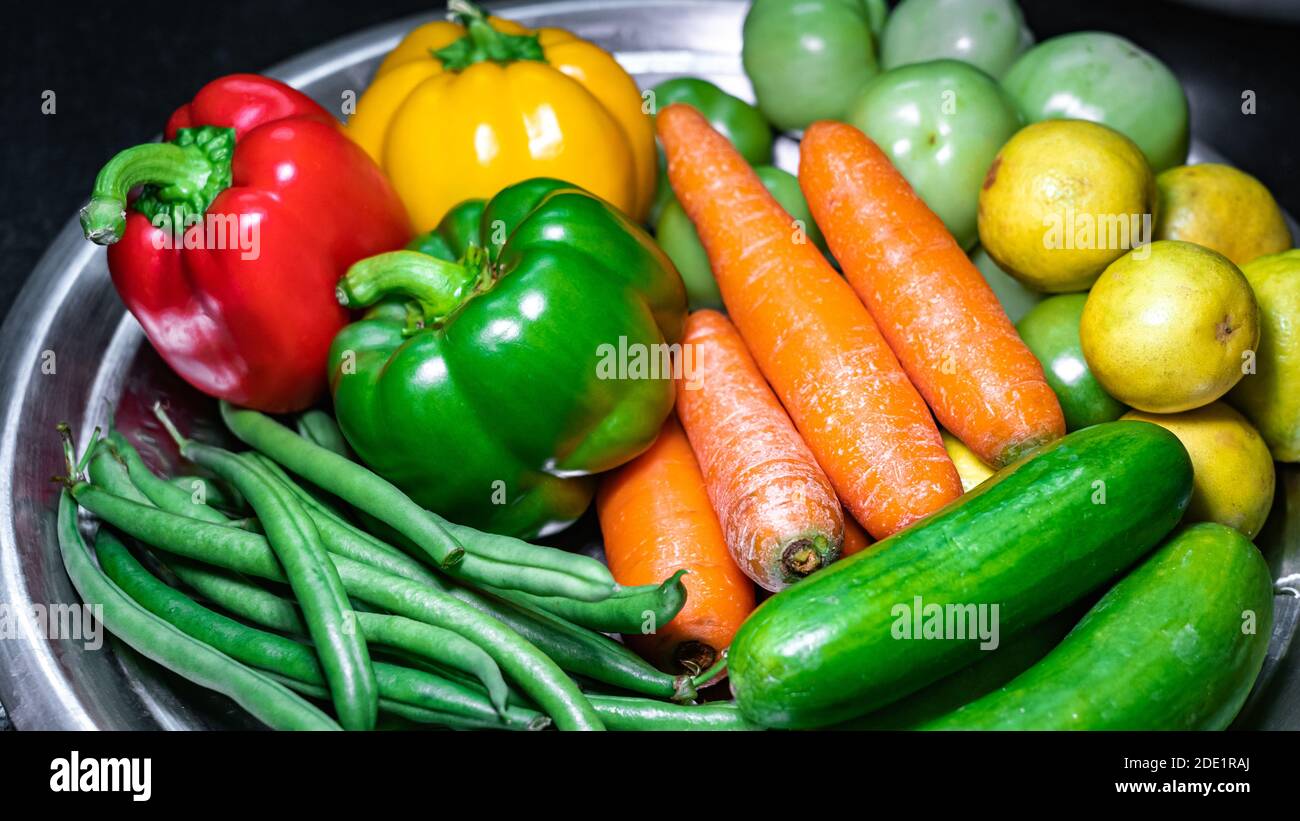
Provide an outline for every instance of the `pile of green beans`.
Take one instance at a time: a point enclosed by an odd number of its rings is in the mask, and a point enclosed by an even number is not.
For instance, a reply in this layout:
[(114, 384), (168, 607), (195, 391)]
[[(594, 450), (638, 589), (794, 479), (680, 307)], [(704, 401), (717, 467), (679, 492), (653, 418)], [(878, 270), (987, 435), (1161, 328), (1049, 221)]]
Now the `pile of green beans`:
[[(80, 556), (105, 586), (117, 592), (112, 608), (130, 646), (132, 624), (120, 611), (200, 646), (241, 673), (233, 685), (157, 649), (141, 652), (187, 677), (226, 693), (271, 727), (370, 729), (382, 713), (385, 724), (430, 725), (460, 729), (751, 729), (728, 702), (690, 707), (698, 688), (719, 678), (721, 668), (690, 678), (657, 670), (606, 633), (629, 633), (671, 620), (686, 602), (680, 572), (658, 585), (622, 589), (597, 560), (457, 525), (419, 507), (398, 489), (352, 460), (345, 441), (328, 413), (310, 412), (299, 419), (297, 432), (259, 413), (222, 405), (222, 414), (235, 436), (255, 449), (242, 455), (186, 438), (156, 409), (186, 459), (217, 479), (186, 476), (183, 483), (154, 474), (124, 435), (93, 442), (80, 463), (70, 466), (66, 493), (75, 531), (75, 503), (101, 520), (96, 569), (83, 544)], [(583, 692), (587, 682), (630, 695)], [(309, 702), (330, 704), (338, 724)], [(316, 722), (298, 716), (287, 705), (306, 707)], [(134, 541), (134, 548), (111, 534), (110, 527)]]
[[(198, 684), (228, 696), (252, 715), (272, 728), (322, 730), (341, 729), (336, 722), (280, 684), (248, 668), (204, 642), (191, 637), (146, 610), (125, 594), (92, 562), (78, 525), (76, 506), (70, 493), (66, 488), (60, 495), (57, 517), (58, 540), (62, 559), (72, 582), (84, 602), (102, 607), (102, 623), (112, 633), (142, 655)], [(83, 466), (73, 456), (67, 431), (64, 427), (65, 449), (71, 477)], [(107, 546), (121, 544), (109, 533), (103, 530), (97, 538), (97, 544)]]

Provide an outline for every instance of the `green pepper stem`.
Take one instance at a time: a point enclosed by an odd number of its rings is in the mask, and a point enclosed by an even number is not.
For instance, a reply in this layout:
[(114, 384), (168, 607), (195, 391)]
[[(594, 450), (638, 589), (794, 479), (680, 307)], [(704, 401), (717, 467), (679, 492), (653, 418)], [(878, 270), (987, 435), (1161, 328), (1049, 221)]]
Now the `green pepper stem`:
[(415, 251), (401, 250), (382, 254), (356, 262), (337, 285), (336, 296), (341, 305), (351, 308), (366, 307), (390, 296), (403, 296), (413, 301), (423, 315), (426, 326), (443, 321), (477, 292), (485, 274), (486, 261), (480, 249), (472, 248), (461, 263), (454, 263)]
[(492, 26), (485, 11), (470, 0), (449, 0), (448, 7), (452, 17), (468, 31), (465, 36), (443, 48), (434, 51), (433, 55), (442, 61), (446, 70), (459, 71), (479, 62), (486, 61), (505, 63), (520, 60), (545, 60), (537, 35), (517, 35), (503, 33)]
[(171, 189), (186, 197), (196, 194), (205, 187), (213, 171), (212, 165), (201, 153), (170, 143), (149, 143), (125, 149), (110, 160), (97, 176), (90, 201), (79, 213), (85, 237), (98, 245), (110, 245), (120, 240), (125, 227), (127, 196), (134, 187), (148, 183)]

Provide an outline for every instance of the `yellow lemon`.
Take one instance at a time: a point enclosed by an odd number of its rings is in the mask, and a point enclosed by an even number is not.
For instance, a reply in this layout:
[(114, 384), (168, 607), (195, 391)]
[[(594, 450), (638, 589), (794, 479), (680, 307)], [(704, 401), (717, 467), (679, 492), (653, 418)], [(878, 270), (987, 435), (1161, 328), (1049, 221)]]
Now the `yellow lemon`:
[(957, 470), (963, 489), (963, 493), (968, 492), (993, 475), (994, 470), (983, 461), (963, 443), (947, 431), (941, 431), (943, 442), (948, 454)]
[(1127, 137), (1105, 126), (1080, 120), (1049, 120), (1024, 127), (1005, 144), (990, 167), (979, 197), (978, 222), (980, 241), (996, 264), (1031, 288), (1052, 293), (1086, 290), (1109, 264), (1130, 249), (1151, 239), (1157, 191), (1153, 174), (1141, 150)]
[(1080, 321), (1080, 337), (1085, 360), (1096, 379), (1111, 396), (1136, 409), (1158, 413), (1171, 413), (1199, 407), (1218, 399), (1238, 382), (1252, 363), (1260, 332), (1259, 308), (1247, 279), (1227, 257), (1195, 244), (1175, 241), (1159, 241), (1129, 252), (1107, 268), (1089, 294)]
[(1219, 252), (1240, 266), (1262, 255), (1278, 253), (1291, 247), (1291, 237), (1281, 210), (1267, 188), (1254, 177), (1231, 166), (1207, 163), (1168, 169), (1156, 177), (1160, 197), (1155, 232), (1156, 239), (1170, 239), (1194, 242)]
[(1222, 402), (1215, 402), (1204, 407), (1171, 415), (1162, 415), (1131, 411), (1122, 417), (1154, 423), (1167, 429), (1177, 436), (1189, 453), (1194, 469), (1193, 493), (1186, 515), (1186, 521), (1209, 521), (1232, 526), (1252, 539), (1260, 531), (1268, 515), (1274, 495), (1275, 472), (1268, 448), (1260, 434), (1241, 414)]
[(1300, 249), (1263, 257), (1244, 265), (1242, 269), (1253, 289), (1261, 311), (1261, 333), (1254, 364), (1228, 395), (1228, 400), (1240, 410), (1256, 425), (1277, 461), (1300, 462)]

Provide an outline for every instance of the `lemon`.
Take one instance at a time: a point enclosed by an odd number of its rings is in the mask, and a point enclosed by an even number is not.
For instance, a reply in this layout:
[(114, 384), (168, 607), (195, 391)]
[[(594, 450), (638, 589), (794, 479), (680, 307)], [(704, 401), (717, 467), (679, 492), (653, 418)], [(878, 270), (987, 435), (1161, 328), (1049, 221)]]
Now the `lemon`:
[(994, 470), (984, 462), (962, 442), (945, 430), (941, 430), (942, 439), (947, 452), (957, 470), (963, 489), (963, 493), (968, 492), (993, 475)]
[(1228, 401), (1242, 411), (1258, 428), (1276, 460), (1286, 462), (1300, 462), (1300, 250), (1291, 250), (1283, 253), (1259, 258), (1243, 266), (1243, 272), (1252, 286), (1261, 311), (1261, 335), (1257, 350), (1255, 367), (1247, 372), (1228, 396)]
[(1291, 237), (1281, 210), (1267, 188), (1254, 177), (1233, 167), (1220, 164), (1199, 164), (1168, 169), (1156, 178), (1160, 198), (1155, 233), (1156, 239), (1172, 239), (1194, 242), (1219, 252), (1240, 266), (1260, 256), (1281, 252), (1291, 247)]
[(1259, 433), (1241, 414), (1222, 402), (1215, 402), (1203, 407), (1177, 414), (1163, 415), (1131, 411), (1122, 417), (1154, 423), (1174, 433), (1188, 451), (1194, 470), (1193, 492), (1185, 520), (1215, 522), (1234, 527), (1252, 539), (1260, 531), (1268, 515), (1274, 495), (1275, 473), (1268, 447)]
[(1085, 290), (1105, 268), (1127, 250), (1151, 239), (1157, 191), (1154, 176), (1141, 150), (1130, 139), (1104, 125), (1080, 120), (1047, 120), (1021, 129), (1004, 145), (990, 167), (979, 197), (978, 222), (980, 241), (996, 264), (1028, 286), (1047, 293)]
[(1136, 409), (1158, 413), (1171, 413), (1199, 407), (1215, 401), (1235, 385), (1253, 362), (1260, 333), (1260, 312), (1252, 290), (1243, 273), (1223, 255), (1191, 243), (1165, 240), (1130, 251), (1107, 268), (1089, 294), (1080, 320), (1080, 338), (1085, 360), (1096, 379), (1112, 397)]

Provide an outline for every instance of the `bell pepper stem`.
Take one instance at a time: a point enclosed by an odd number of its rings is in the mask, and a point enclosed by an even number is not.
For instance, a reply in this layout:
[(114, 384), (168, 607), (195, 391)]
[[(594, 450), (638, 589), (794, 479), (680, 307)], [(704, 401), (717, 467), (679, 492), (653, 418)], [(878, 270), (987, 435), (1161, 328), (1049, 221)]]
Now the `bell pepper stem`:
[(101, 170), (96, 180), (90, 200), (80, 213), (81, 224), (86, 238), (100, 245), (108, 245), (119, 241), (125, 228), (127, 196), (135, 186), (148, 183), (171, 189), (183, 196), (190, 196), (202, 190), (212, 173), (212, 165), (201, 153), (170, 143), (149, 143), (126, 149), (114, 156)]
[(415, 251), (403, 250), (377, 255), (355, 263), (337, 285), (336, 294), (339, 303), (345, 307), (356, 308), (369, 306), (388, 296), (403, 296), (413, 301), (423, 315), (424, 324), (429, 325), (441, 322), (474, 295), (483, 283), (485, 261), (480, 254), (471, 254), (461, 263), (454, 263)]
[(544, 61), (545, 57), (538, 38), (536, 34), (507, 34), (492, 26), (485, 11), (470, 0), (449, 0), (448, 8), (452, 18), (466, 29), (467, 34), (447, 46), (433, 51), (433, 55), (442, 61), (446, 70), (460, 71), (477, 62), (488, 61), (504, 64), (518, 60)]

